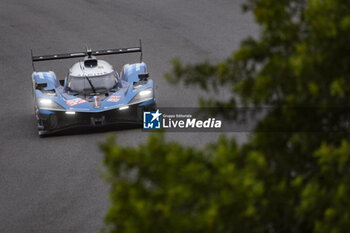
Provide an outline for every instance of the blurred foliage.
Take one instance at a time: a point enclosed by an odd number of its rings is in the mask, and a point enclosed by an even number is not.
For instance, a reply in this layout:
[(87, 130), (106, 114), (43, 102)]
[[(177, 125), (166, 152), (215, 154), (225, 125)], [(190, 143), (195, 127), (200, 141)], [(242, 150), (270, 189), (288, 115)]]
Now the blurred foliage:
[[(133, 148), (116, 144), (113, 136), (100, 146), (105, 153), (104, 163), (108, 170), (108, 181), (112, 184), (111, 197), (112, 205), (106, 217), (106, 232), (144, 233), (151, 232), (252, 232), (308, 232), (333, 233), (350, 232), (350, 150), (347, 109), (349, 105), (350, 79), (350, 2), (341, 0), (248, 0), (243, 8), (253, 13), (261, 31), (258, 37), (244, 40), (239, 49), (231, 57), (217, 64), (206, 62), (199, 64), (183, 64), (177, 58), (173, 62), (173, 71), (165, 76), (171, 82), (198, 86), (205, 90), (219, 92), (223, 88), (229, 88), (232, 92), (229, 100), (204, 99), (200, 101), (202, 107), (218, 107), (222, 110), (211, 114), (222, 114), (233, 120), (237, 113), (228, 114), (227, 111), (236, 111), (235, 106), (253, 107), (270, 106), (270, 111), (259, 121), (249, 142), (238, 147), (234, 139), (222, 137), (217, 142), (202, 148), (184, 147), (178, 144), (165, 141), (163, 133), (151, 136), (146, 144)], [(294, 130), (272, 133), (261, 133), (287, 125)], [(300, 109), (313, 109), (306, 112)], [(317, 132), (309, 131), (317, 128)]]

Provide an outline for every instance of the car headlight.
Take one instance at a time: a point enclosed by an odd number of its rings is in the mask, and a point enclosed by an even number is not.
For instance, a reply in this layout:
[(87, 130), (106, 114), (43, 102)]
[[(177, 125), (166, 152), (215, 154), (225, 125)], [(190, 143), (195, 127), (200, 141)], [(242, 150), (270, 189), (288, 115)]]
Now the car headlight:
[(129, 104), (133, 104), (142, 102), (153, 99), (153, 88), (148, 88), (146, 89), (145, 89), (137, 93), (129, 103)]
[(44, 110), (63, 110), (64, 108), (51, 99), (45, 98), (39, 98), (37, 102), (38, 104), (38, 108)]
[(53, 101), (50, 99), (41, 98), (40, 100), (39, 98), (39, 105), (42, 106), (49, 106), (53, 104)]

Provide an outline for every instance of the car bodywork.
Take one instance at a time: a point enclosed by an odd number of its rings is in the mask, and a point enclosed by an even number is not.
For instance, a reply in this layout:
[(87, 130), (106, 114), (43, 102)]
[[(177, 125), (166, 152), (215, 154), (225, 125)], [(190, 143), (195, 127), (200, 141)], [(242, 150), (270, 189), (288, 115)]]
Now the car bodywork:
[[(32, 62), (71, 58), (84, 57), (84, 61), (80, 61), (76, 63), (71, 67), (67, 76), (64, 80), (59, 80), (53, 71), (43, 72), (34, 71), (32, 75), (34, 99), (34, 108), (37, 121), (39, 135), (45, 135), (69, 128), (85, 126), (95, 127), (104, 126), (122, 123), (141, 123), (142, 115), (145, 110), (149, 111), (156, 109), (153, 80), (149, 78), (146, 64), (141, 61), (138, 63), (124, 65), (120, 74), (117, 73), (109, 63), (103, 60), (97, 60), (95, 56), (138, 52), (142, 52), (142, 48), (141, 47), (81, 52), (81, 53), (62, 54), (39, 56), (32, 56)], [(97, 84), (101, 86), (93, 87)]]

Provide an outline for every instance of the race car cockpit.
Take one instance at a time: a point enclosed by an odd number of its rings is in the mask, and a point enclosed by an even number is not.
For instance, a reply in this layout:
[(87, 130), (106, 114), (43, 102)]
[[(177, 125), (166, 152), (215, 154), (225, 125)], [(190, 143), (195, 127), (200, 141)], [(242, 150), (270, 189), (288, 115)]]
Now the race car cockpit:
[(112, 90), (117, 88), (118, 84), (118, 82), (117, 77), (115, 72), (112, 72), (107, 74), (95, 76), (85, 76), (87, 75), (79, 76), (75, 76), (69, 75), (67, 79), (67, 90), (72, 92), (76, 92), (80, 94), (86, 94), (105, 93), (109, 92)]

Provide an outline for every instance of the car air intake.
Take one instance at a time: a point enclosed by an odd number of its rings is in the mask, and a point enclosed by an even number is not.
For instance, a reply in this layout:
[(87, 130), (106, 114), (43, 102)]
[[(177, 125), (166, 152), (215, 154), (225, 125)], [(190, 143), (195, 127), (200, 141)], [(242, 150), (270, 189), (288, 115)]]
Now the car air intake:
[(91, 59), (87, 58), (89, 59), (84, 60), (84, 66), (90, 68), (96, 67), (98, 63), (97, 59)]

